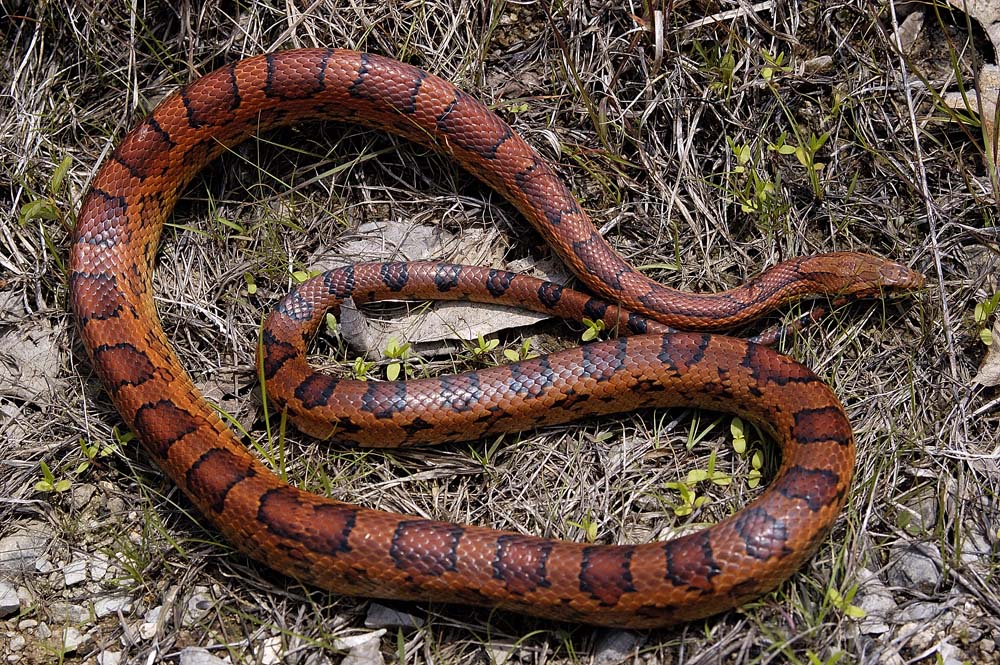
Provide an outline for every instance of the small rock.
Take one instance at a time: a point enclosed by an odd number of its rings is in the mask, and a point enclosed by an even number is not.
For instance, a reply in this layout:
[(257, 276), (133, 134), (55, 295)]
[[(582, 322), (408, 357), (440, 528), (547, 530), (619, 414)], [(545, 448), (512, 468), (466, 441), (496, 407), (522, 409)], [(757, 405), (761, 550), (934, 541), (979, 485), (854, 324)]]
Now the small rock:
[(344, 637), (334, 639), (332, 646), (335, 651), (349, 651), (364, 643), (372, 641), (378, 642), (388, 631), (385, 629), (379, 629), (367, 633), (351, 635)]
[(88, 564), (91, 579), (95, 581), (100, 581), (104, 579), (108, 572), (110, 564), (108, 557), (101, 553), (96, 553), (89, 559)]
[(887, 650), (880, 655), (878, 662), (879, 665), (906, 665), (906, 663), (897, 650)]
[(369, 628), (397, 627), (408, 628), (420, 628), (424, 623), (423, 619), (408, 613), (384, 606), (379, 603), (371, 602), (365, 620), (365, 626)]
[(26, 631), (30, 629), (35, 628), (40, 623), (36, 620), (32, 619), (22, 619), (17, 625), (18, 630), (22, 631)]
[(151, 640), (156, 634), (158, 625), (154, 622), (142, 622), (138, 627), (137, 631), (140, 638), (144, 640)]
[(985, 535), (984, 531), (977, 525), (970, 525), (968, 529), (963, 530), (965, 537), (962, 542), (961, 549), (962, 562), (972, 564), (982, 560), (985, 564), (987, 559), (992, 553), (992, 547)]
[(89, 618), (89, 613), (88, 609), (82, 606), (69, 603), (62, 601), (57, 601), (49, 604), (47, 611), (48, 618), (55, 623), (60, 624), (80, 624)]
[(107, 509), (109, 514), (113, 516), (118, 516), (124, 514), (126, 510), (126, 504), (123, 498), (117, 496), (113, 496), (107, 500)]
[(213, 605), (212, 599), (208, 594), (208, 587), (196, 587), (193, 594), (188, 598), (183, 619), (183, 626), (189, 626), (193, 625), (202, 619), (211, 609)]
[(941, 576), (930, 547), (898, 541), (891, 548), (889, 565), (887, 569), (887, 577), (890, 585), (902, 588), (914, 589), (923, 593), (932, 593), (940, 582)]
[(939, 515), (939, 502), (938, 497), (933, 487), (927, 486), (920, 488), (912, 493), (899, 508), (899, 512), (896, 519), (898, 525), (913, 537), (924, 537), (930, 534), (934, 533)]
[(899, 43), (903, 52), (908, 52), (915, 42), (921, 31), (924, 20), (924, 12), (917, 11), (907, 16), (899, 27), (898, 35)]
[(854, 603), (866, 612), (866, 616), (859, 621), (859, 629), (861, 633), (869, 635), (876, 635), (888, 632), (891, 628), (885, 620), (890, 612), (896, 609), (897, 605), (891, 593), (874, 572), (867, 569), (860, 569), (858, 573), (859, 585), (857, 594)]
[(17, 591), (12, 585), (4, 581), (0, 581), (0, 619), (9, 616), (19, 611), (20, 607), (20, 599), (18, 598)]
[(993, 653), (996, 647), (995, 641), (991, 639), (983, 639), (979, 644), (981, 650), (987, 653)]
[(35, 567), (36, 561), (43, 556), (49, 541), (49, 537), (45, 532), (35, 528), (22, 528), (0, 540), (0, 573), (19, 574), (32, 571)]
[(157, 623), (163, 610), (163, 605), (159, 605), (150, 609), (144, 614), (143, 618), (144, 622), (149, 623)]
[(34, 596), (28, 588), (24, 586), (19, 586), (17, 589), (17, 595), (20, 602), (22, 606), (27, 605), (32, 605), (35, 601)]
[(941, 626), (935, 625), (928, 625), (917, 622), (908, 622), (900, 625), (896, 631), (897, 636), (902, 640), (906, 640), (906, 647), (910, 650), (918, 652), (929, 651), (935, 647), (941, 636)]
[(829, 71), (833, 68), (834, 62), (833, 58), (828, 55), (822, 55), (809, 59), (803, 63), (803, 71), (806, 73), (824, 73)]
[(956, 631), (961, 642), (966, 645), (977, 643), (982, 639), (983, 631), (975, 626), (967, 625)]
[(67, 587), (84, 582), (87, 578), (87, 562), (81, 559), (77, 559), (69, 563), (62, 567), (64, 582)]
[(602, 637), (595, 648), (594, 662), (600, 665), (613, 665), (625, 661), (645, 642), (645, 638), (640, 634), (632, 631), (622, 630), (610, 630)]
[(35, 570), (42, 574), (47, 574), (55, 570), (55, 567), (51, 561), (47, 557), (43, 556), (35, 562)]
[(26, 639), (23, 634), (14, 634), (10, 639), (7, 646), (10, 651), (21, 651), (25, 647), (26, 643)]
[(384, 658), (380, 650), (380, 639), (369, 639), (353, 647), (343, 659), (340, 665), (384, 665)]
[(229, 665), (228, 663), (214, 656), (206, 649), (194, 647), (188, 647), (181, 650), (179, 660), (179, 665)]
[(42, 640), (47, 640), (52, 636), (52, 632), (48, 625), (44, 622), (40, 622), (36, 628), (35, 633), (38, 638)]
[(283, 650), (281, 636), (273, 636), (265, 639), (261, 645), (260, 662), (264, 665), (276, 665), (282, 661), (282, 654)]
[(78, 647), (88, 640), (88, 637), (75, 628), (71, 626), (65, 628), (62, 635), (62, 650), (67, 653), (76, 651)]
[(492, 642), (486, 648), (491, 665), (506, 665), (517, 650), (517, 646), (513, 644)]
[(947, 640), (943, 640), (938, 644), (937, 653), (938, 657), (937, 662), (943, 665), (962, 665), (966, 662), (963, 651), (956, 646), (951, 644)]
[(928, 602), (913, 602), (899, 610), (894, 617), (897, 623), (912, 622), (922, 623), (928, 621), (939, 615), (943, 611), (940, 604)]
[(111, 596), (99, 598), (94, 602), (94, 613), (97, 618), (102, 618), (106, 616), (120, 612), (130, 612), (132, 608), (132, 604), (131, 599), (127, 596)]
[(74, 510), (81, 510), (90, 502), (96, 491), (96, 487), (91, 484), (81, 484), (72, 486), (70, 493), (70, 503)]
[(97, 661), (98, 665), (119, 665), (122, 655), (120, 651), (103, 651), (97, 655)]
[[(164, 605), (159, 605), (148, 610), (143, 617), (143, 621), (139, 626), (137, 631), (141, 639), (149, 640), (153, 638), (157, 633), (160, 627), (160, 623), (161, 615), (164, 610)], [(167, 593), (168, 598), (173, 599), (176, 587), (172, 587)]]

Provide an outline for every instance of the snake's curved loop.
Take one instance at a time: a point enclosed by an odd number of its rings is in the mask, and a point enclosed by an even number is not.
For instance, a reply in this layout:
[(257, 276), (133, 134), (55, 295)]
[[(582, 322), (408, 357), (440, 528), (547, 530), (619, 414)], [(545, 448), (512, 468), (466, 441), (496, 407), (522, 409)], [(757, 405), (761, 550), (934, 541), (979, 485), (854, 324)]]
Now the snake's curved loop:
[[(278, 52), (231, 63), (172, 94), (123, 140), (97, 174), (80, 210), (71, 252), (70, 296), (83, 341), (118, 410), (151, 455), (209, 520), (237, 547), (277, 570), (339, 593), (484, 604), (555, 618), (621, 626), (653, 626), (709, 615), (771, 589), (803, 563), (828, 531), (845, 500), (853, 469), (854, 439), (844, 411), (830, 389), (801, 365), (765, 348), (741, 340), (695, 333), (623, 337), (503, 367), (412, 383), (347, 384), (300, 374), (289, 347), (302, 329), (282, 326), (304, 318), (312, 304), (296, 295), (281, 308), (266, 371), (289, 383), (296, 408), (308, 412), (332, 405), (349, 409), (338, 421), (341, 436), (371, 429), (389, 443), (417, 431), (441, 440), (503, 426), (516, 428), (645, 405), (686, 404), (741, 413), (768, 428), (782, 448), (783, 464), (775, 480), (757, 502), (709, 529), (668, 542), (628, 546), (603, 546), (561, 542), (372, 511), (290, 488), (249, 453), (194, 387), (166, 339), (155, 312), (151, 284), (153, 258), (165, 222), (183, 188), (207, 162), (256, 131), (309, 119), (328, 118), (377, 127), (443, 151), (513, 203), (592, 290), (632, 311), (680, 328), (709, 329), (730, 327), (810, 292), (864, 295), (919, 286), (920, 277), (902, 266), (866, 255), (845, 253), (804, 258), (777, 265), (743, 287), (715, 295), (693, 295), (670, 290), (636, 273), (603, 240), (552, 168), (496, 115), (454, 86), (414, 67), (374, 55), (330, 49)], [(389, 264), (366, 276), (390, 292), (413, 280), (404, 264)], [(336, 297), (355, 290), (365, 267), (331, 277), (321, 286)], [(430, 279), (443, 291), (476, 277), (459, 269), (440, 269)], [(485, 280), (486, 290), (503, 291), (506, 280)]]

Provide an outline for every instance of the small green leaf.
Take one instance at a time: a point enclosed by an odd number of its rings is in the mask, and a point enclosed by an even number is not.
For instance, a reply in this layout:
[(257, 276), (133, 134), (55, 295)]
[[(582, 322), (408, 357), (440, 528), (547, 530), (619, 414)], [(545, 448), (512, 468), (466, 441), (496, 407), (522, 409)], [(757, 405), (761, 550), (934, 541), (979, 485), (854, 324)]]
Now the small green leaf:
[(584, 317), (582, 321), (586, 327), (581, 337), (583, 341), (588, 342), (597, 338), (601, 332), (605, 331), (605, 325), (603, 320), (594, 320)]
[(367, 362), (362, 358), (360, 357), (354, 360), (352, 370), (353, 375), (358, 379), (365, 379), (375, 363)]
[(866, 617), (867, 615), (866, 611), (862, 608), (853, 604), (849, 604), (843, 610), (846, 615), (851, 618), (856, 619), (860, 619)]
[(747, 447), (747, 441), (745, 435), (743, 421), (738, 417), (734, 417), (731, 422), (731, 433), (733, 437), (733, 446), (735, 451), (741, 455), (745, 454)]
[(751, 157), (751, 151), (749, 145), (743, 145), (738, 147), (736, 151), (737, 160), (739, 164), (744, 166), (750, 161)]
[[(865, 610), (851, 603), (849, 599), (843, 597), (836, 588), (830, 587), (827, 590), (827, 599), (832, 605), (840, 610), (847, 616), (855, 619), (859, 619), (866, 616)], [(853, 598), (854, 590), (849, 595)]]
[(126, 445), (135, 439), (136, 435), (132, 430), (128, 430), (123, 433), (119, 431), (117, 427), (114, 427), (112, 431), (113, 436), (119, 445)]
[(309, 275), (307, 271), (298, 270), (292, 272), (292, 277), (296, 282), (301, 284), (309, 279)]
[(687, 481), (690, 484), (695, 484), (708, 479), (709, 475), (708, 471), (701, 469), (695, 469), (688, 472)]
[(393, 362), (387, 366), (386, 371), (386, 375), (389, 381), (396, 381), (399, 377), (401, 369), (401, 364), (397, 362)]
[(710, 453), (707, 465), (708, 476), (714, 475), (716, 462), (716, 454), (715, 449)]
[(993, 338), (992, 331), (988, 328), (981, 329), (979, 334), (980, 338), (984, 345), (991, 346), (993, 342)]
[(600, 443), (606, 442), (614, 437), (614, 433), (610, 431), (598, 431), (593, 437), (593, 441)]
[(52, 200), (48, 199), (36, 199), (25, 204), (20, 208), (19, 215), (19, 223), (22, 227), (28, 222), (35, 219), (48, 220), (58, 220), (60, 217), (58, 209)]
[(60, 163), (53, 172), (52, 178), (50, 182), (50, 192), (54, 195), (58, 193), (61, 188), (65, 176), (72, 164), (72, 157), (69, 154), (62, 159)]
[(732, 478), (728, 475), (720, 472), (716, 472), (711, 478), (712, 483), (719, 486), (728, 486), (732, 483)]
[(472, 349), (474, 355), (481, 356), (479, 355), (484, 355), (496, 349), (499, 345), (499, 340), (494, 338), (495, 339), (486, 340), (481, 333), (477, 338), (477, 346)]
[(517, 351), (510, 349), (503, 349), (503, 356), (508, 360), (512, 362), (516, 362), (520, 360), (520, 357)]
[(56, 492), (65, 492), (71, 488), (71, 481), (68, 479), (64, 479), (59, 481), (55, 484), (54, 488)]

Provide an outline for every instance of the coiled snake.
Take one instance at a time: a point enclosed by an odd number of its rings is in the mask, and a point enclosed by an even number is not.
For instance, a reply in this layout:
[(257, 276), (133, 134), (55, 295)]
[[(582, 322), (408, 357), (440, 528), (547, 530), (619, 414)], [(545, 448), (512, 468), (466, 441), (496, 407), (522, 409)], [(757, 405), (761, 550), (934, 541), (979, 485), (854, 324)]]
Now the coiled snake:
[[(415, 67), (373, 55), (333, 49), (278, 52), (239, 61), (205, 76), (171, 95), (126, 136), (99, 170), (79, 212), (71, 249), (70, 296), (78, 326), (94, 367), (117, 408), (152, 457), (208, 519), (238, 548), (278, 571), (341, 594), (489, 605), (556, 619), (645, 628), (706, 616), (773, 589), (812, 554), (846, 501), (855, 453), (852, 429), (834, 393), (807, 369), (770, 349), (741, 340), (698, 332), (627, 335), (507, 366), (407, 383), (354, 382), (310, 375), (301, 358), (305, 342), (324, 309), (344, 297), (497, 297), (545, 311), (584, 313), (635, 332), (666, 331), (664, 324), (695, 331), (731, 327), (795, 298), (822, 292), (857, 297), (920, 287), (920, 275), (889, 261), (851, 252), (814, 256), (780, 264), (740, 288), (714, 295), (691, 295), (662, 287), (630, 268), (603, 240), (554, 170), (495, 114), (452, 85)], [(318, 118), (363, 123), (432, 147), (448, 155), (515, 205), (589, 288), (625, 309), (548, 284), (495, 271), (442, 264), (362, 265), (321, 276), (285, 299), (272, 316), (263, 337), (269, 394), (302, 419), (304, 430), (368, 444), (450, 440), (654, 405), (689, 405), (739, 413), (763, 425), (781, 445), (782, 466), (759, 500), (709, 529), (663, 543), (615, 546), (563, 542), (364, 509), (291, 488), (249, 453), (194, 387), (165, 336), (154, 308), (150, 275), (161, 231), (183, 188), (206, 163), (258, 130)], [(313, 421), (320, 410), (334, 417), (334, 426)]]

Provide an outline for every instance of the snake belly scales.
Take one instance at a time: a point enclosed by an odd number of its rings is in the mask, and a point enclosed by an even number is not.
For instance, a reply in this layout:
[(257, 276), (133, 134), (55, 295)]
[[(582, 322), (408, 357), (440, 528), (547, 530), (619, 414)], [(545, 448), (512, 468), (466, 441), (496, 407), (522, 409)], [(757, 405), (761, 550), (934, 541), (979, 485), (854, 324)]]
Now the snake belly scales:
[[(703, 331), (740, 324), (793, 299), (823, 293), (862, 297), (921, 286), (922, 276), (901, 265), (863, 254), (837, 253), (784, 261), (738, 289), (698, 296), (663, 287), (631, 269), (602, 238), (551, 166), (487, 107), (449, 83), (410, 65), (374, 55), (336, 49), (307, 49), (273, 53), (234, 62), (171, 94), (126, 136), (97, 172), (80, 210), (72, 239), (69, 285), (73, 311), (92, 364), (121, 415), (152, 457), (210, 522), (237, 548), (281, 573), (340, 594), (485, 605), (554, 619), (622, 627), (653, 627), (708, 616), (770, 591), (796, 570), (824, 538), (845, 502), (853, 471), (856, 444), (845, 411), (829, 387), (801, 364), (760, 345)], [(782, 464), (770, 486), (754, 503), (709, 528), (665, 542), (630, 545), (597, 545), (553, 540), (372, 510), (304, 492), (285, 483), (250, 453), (196, 389), (169, 344), (154, 307), (151, 272), (163, 226), (185, 186), (211, 159), (258, 131), (319, 118), (378, 128), (441, 151), (510, 201), (588, 287), (615, 305), (549, 284), (496, 271), (443, 264), (362, 265), (329, 273), (307, 283), (278, 306), (262, 336), (269, 397), (302, 419), (301, 429), (370, 445), (453, 440), (651, 406), (694, 406), (740, 414), (762, 425), (781, 447)], [(638, 333), (500, 367), (410, 382), (341, 381), (311, 374), (300, 355), (321, 311), (343, 297), (396, 297), (402, 295), (507, 299), (541, 311), (577, 310)], [(333, 427), (312, 421), (324, 409), (335, 419)], [(696, 332), (666, 332), (667, 325)]]

